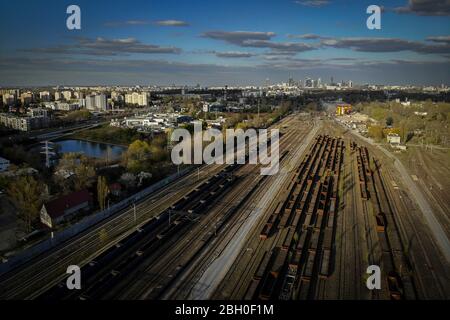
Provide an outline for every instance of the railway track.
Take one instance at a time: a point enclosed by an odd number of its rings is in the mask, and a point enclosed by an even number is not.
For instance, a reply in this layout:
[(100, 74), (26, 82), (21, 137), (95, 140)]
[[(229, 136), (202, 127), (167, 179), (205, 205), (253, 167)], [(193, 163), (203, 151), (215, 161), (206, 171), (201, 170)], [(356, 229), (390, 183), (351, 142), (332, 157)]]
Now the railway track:
[[(222, 227), (234, 213), (242, 199), (241, 195), (251, 191), (251, 190), (241, 190), (239, 184), (235, 186), (236, 190), (232, 190), (229, 195), (224, 195), (225, 199), (226, 205), (220, 206), (220, 201), (214, 206), (203, 224), (190, 230), (189, 234), (194, 234), (191, 241), (181, 235), (179, 240), (168, 250), (163, 252), (157, 258), (157, 262), (152, 264), (147, 268), (134, 277), (135, 279), (130, 278), (126, 283), (134, 283), (129, 290), (119, 295), (118, 298), (133, 299), (157, 299), (161, 297), (167, 288), (171, 286), (177, 279), (179, 274), (194, 260), (202, 249)], [(240, 168), (236, 174), (244, 179), (256, 174), (259, 166), (244, 166)], [(284, 146), (293, 132), (289, 132), (282, 136), (281, 145), (281, 150), (284, 150)], [(214, 221), (213, 226), (209, 221)], [(289, 118), (286, 123), (290, 122)]]
[[(212, 204), (214, 200), (211, 196), (219, 194), (219, 189), (228, 189), (234, 180), (229, 178), (227, 174), (232, 174), (239, 166), (230, 165), (208, 180), (200, 185), (156, 218), (149, 221), (113, 247), (86, 265), (82, 267), (82, 272), (84, 281), (82, 290), (75, 293), (76, 298), (89, 299), (98, 299), (109, 293), (112, 288), (118, 283), (134, 268), (153, 252), (155, 248), (164, 245), (166, 238), (173, 234), (187, 229), (190, 224), (189, 215), (202, 214), (207, 205), (207, 200), (211, 201), (208, 205)], [(43, 295), (43, 299), (73, 298), (75, 294), (66, 288), (64, 282)]]
[[(68, 265), (83, 265), (110, 248), (133, 232), (137, 227), (150, 219), (166, 205), (179, 199), (178, 193), (193, 187), (197, 182), (197, 172), (187, 176), (141, 202), (136, 204), (136, 215), (134, 215), (134, 207), (132, 206), (104, 222), (99, 223), (86, 232), (75, 238), (68, 241), (55, 250), (37, 257), (28, 264), (0, 277), (0, 297), (4, 299), (32, 299), (66, 277), (66, 269)], [(212, 166), (203, 170), (206, 175), (217, 171), (219, 167)]]
[[(209, 242), (221, 228), (231, 210), (237, 209), (240, 195), (243, 191), (235, 189), (231, 191), (215, 204), (208, 216), (201, 223), (190, 230), (188, 237), (180, 237), (169, 250), (162, 252), (158, 261), (142, 272), (147, 275), (144, 279), (139, 279), (136, 284), (124, 293), (120, 295), (120, 298), (131, 299), (159, 299), (166, 289), (172, 285), (176, 280), (179, 273), (196, 258), (205, 243)], [(248, 168), (242, 167), (236, 175), (245, 175), (244, 171)], [(239, 188), (239, 181), (234, 187)], [(141, 278), (141, 274), (136, 277)]]
[[(178, 285), (167, 292), (163, 297), (166, 298), (187, 298), (191, 292), (192, 288), (198, 279), (200, 274), (215, 260), (214, 256), (219, 256), (221, 252), (219, 246), (212, 246), (212, 248), (205, 248), (212, 245), (208, 240), (202, 250), (207, 252), (203, 252), (203, 254), (195, 264), (189, 268), (189, 272), (185, 271), (183, 276), (181, 276), (182, 280), (180, 280)], [(223, 229), (232, 229), (241, 224), (247, 219), (245, 216), (250, 211), (248, 208), (248, 204), (245, 203), (238, 211), (236, 216), (225, 225)], [(281, 150), (284, 150), (281, 161), (281, 165), (285, 161), (289, 154), (285, 157), (287, 151), (291, 146), (295, 144), (294, 131), (288, 131), (281, 142)], [(250, 183), (247, 187), (253, 190), (248, 190), (236, 191), (239, 193), (250, 194), (264, 181), (257, 172), (258, 168), (256, 167), (248, 171), (247, 175), (254, 175), (258, 181), (252, 186)]]
[[(430, 258), (430, 244), (433, 243), (430, 237), (426, 243), (421, 235), (423, 232), (416, 223), (412, 220), (411, 215), (414, 215), (416, 210), (410, 201), (404, 190), (397, 189), (387, 193), (393, 208), (394, 212), (408, 212), (408, 215), (397, 216), (397, 220), (399, 231), (401, 235), (403, 243), (407, 244), (404, 250), (409, 255), (412, 272), (416, 275), (415, 280), (417, 295), (419, 299), (439, 299), (449, 297), (450, 292), (446, 284), (450, 279), (441, 278), (438, 274), (446, 274), (445, 267), (436, 265), (436, 261)], [(393, 181), (392, 171), (384, 170), (384, 174)], [(394, 194), (397, 194), (400, 200), (394, 201)], [(438, 252), (439, 248), (432, 248)], [(419, 248), (415, 249), (416, 245)], [(425, 268), (428, 271), (424, 272)]]
[[(253, 279), (244, 279), (247, 281), (236, 281), (239, 287), (232, 290), (232, 298), (261, 299), (289, 299), (304, 296), (311, 297), (315, 295), (318, 278), (327, 278), (331, 270), (330, 264), (334, 250), (332, 246), (336, 213), (337, 183), (333, 185), (334, 178), (339, 181), (343, 145), (340, 139), (333, 139), (320, 135), (311, 150), (295, 173), (294, 177), (281, 203), (276, 204), (275, 211), (267, 219), (259, 233), (260, 239), (252, 249), (255, 258), (253, 263), (249, 264), (243, 275), (253, 275)], [(243, 282), (248, 285), (243, 296)]]
[[(154, 223), (153, 219), (152, 220), (148, 219), (140, 224), (133, 222), (136, 228), (132, 228), (125, 234), (121, 237), (116, 239), (115, 243), (113, 243), (109, 246), (100, 251), (86, 257), (80, 262), (80, 259), (74, 263), (86, 268), (92, 269), (91, 273), (94, 273), (95, 270), (97, 270), (99, 263), (97, 263), (96, 258), (98, 261), (98, 256), (106, 257), (111, 258), (110, 256), (113, 251), (121, 252), (123, 243), (121, 242), (126, 242), (130, 239), (138, 239), (139, 237), (137, 233), (141, 232), (146, 229), (150, 222)], [(40, 292), (44, 291), (48, 291), (49, 287), (57, 281), (62, 281), (66, 277), (64, 268), (61, 272), (56, 281), (54, 280), (41, 289)], [(226, 168), (226, 166), (213, 165), (205, 171), (213, 172), (217, 172), (218, 169)], [(165, 216), (167, 216), (167, 211), (159, 216), (157, 216), (156, 220), (160, 220), (161, 218), (166, 219)], [(112, 278), (117, 278), (117, 270), (113, 270), (107, 277), (111, 277), (111, 273), (114, 277)], [(202, 199), (204, 200), (202, 204), (197, 204), (197, 206), (204, 207), (208, 199)], [(57, 291), (61, 289), (61, 283), (52, 289)], [(283, 123), (288, 123), (292, 120), (289, 118), (285, 120), (284, 119)], [(95, 238), (90, 240), (90, 242), (95, 242)], [(194, 188), (191, 186), (196, 184), (189, 184), (190, 188)], [(175, 214), (172, 218), (176, 219), (177, 215)], [(175, 220), (178, 226), (183, 224), (179, 223)], [(78, 244), (85, 244), (81, 240)], [(37, 293), (34, 293), (33, 298), (37, 296)], [(71, 250), (69, 252), (73, 253), (77, 251)], [(166, 202), (165, 202), (166, 206), (171, 204)], [(163, 207), (164, 203), (159, 207), (159, 209)], [(148, 205), (149, 200), (144, 203)], [(171, 218), (170, 212), (169, 214), (169, 221)], [(137, 208), (137, 210), (141, 210), (143, 208)], [(104, 282), (101, 278), (99, 282)], [(136, 253), (139, 257), (141, 255), (136, 252)], [(62, 264), (66, 263), (66, 261), (63, 261)], [(89, 298), (89, 294), (85, 297)], [(85, 245), (83, 249), (87, 248)], [(74, 260), (73, 256), (71, 260)], [(188, 211), (192, 209), (191, 207)], [(77, 296), (82, 296), (81, 294)], [(74, 264), (73, 262), (70, 264)], [(97, 265), (97, 267), (93, 267)]]
[[(215, 293), (214, 298), (251, 299), (314, 299), (326, 297), (327, 279), (334, 270), (332, 261), (336, 251), (336, 241), (343, 241), (340, 249), (341, 269), (338, 274), (340, 297), (346, 299), (362, 298), (371, 295), (373, 299), (415, 299), (417, 295), (407, 257), (404, 252), (399, 229), (382, 176), (378, 160), (370, 158), (367, 148), (358, 146), (352, 142), (346, 169), (342, 168), (344, 143), (338, 138), (331, 139), (327, 136), (320, 136), (297, 170), (295, 179), (281, 202), (274, 201), (272, 214), (268, 215), (251, 235), (251, 237), (259, 236), (259, 241), (253, 240), (247, 250), (240, 255), (239, 266), (234, 267), (226, 281), (236, 283), (236, 286), (222, 286), (219, 290), (226, 293)], [(384, 291), (365, 292), (363, 285), (366, 264), (381, 264), (383, 272)], [(336, 238), (337, 229), (335, 216), (341, 209), (339, 201), (347, 201), (354, 204), (347, 209), (349, 215), (340, 214), (342, 223), (348, 235), (340, 234), (341, 239)], [(337, 186), (343, 186), (350, 183), (347, 195), (340, 200), (343, 195), (338, 193)], [(348, 181), (344, 182), (339, 179), (342, 174), (348, 175)], [(357, 181), (356, 186), (352, 186), (351, 181)], [(363, 251), (368, 253), (367, 257), (362, 256)], [(358, 224), (361, 220), (363, 231)], [(359, 243), (360, 238), (366, 243)], [(362, 210), (356, 210), (360, 205)], [(354, 175), (354, 168), (358, 174)]]
[(369, 221), (374, 218), (377, 237), (377, 241), (372, 242), (372, 255), (371, 260), (382, 269), (386, 285), (383, 288), (383, 293), (387, 293), (387, 298), (398, 300), (407, 298), (412, 299), (416, 299), (416, 290), (409, 270), (410, 266), (408, 258), (405, 254), (403, 245), (394, 214), (386, 193), (380, 172), (380, 166), (378, 160), (373, 158), (372, 165), (367, 147), (361, 146), (357, 146), (354, 142), (353, 147), (357, 152), (358, 166), (361, 188), (361, 197), (365, 200), (370, 202), (373, 214), (367, 216)]

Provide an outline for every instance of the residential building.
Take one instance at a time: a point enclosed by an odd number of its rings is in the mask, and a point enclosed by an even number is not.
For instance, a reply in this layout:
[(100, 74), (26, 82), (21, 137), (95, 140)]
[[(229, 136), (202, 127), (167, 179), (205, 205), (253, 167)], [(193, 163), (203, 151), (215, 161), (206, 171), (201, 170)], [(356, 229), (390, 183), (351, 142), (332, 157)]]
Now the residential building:
[(79, 213), (87, 211), (91, 208), (92, 202), (92, 197), (86, 189), (81, 191), (75, 192), (54, 200), (46, 203), (42, 207), (40, 213), (40, 219), (43, 224), (51, 228), (52, 228), (64, 221), (66, 221), (73, 217)]
[(4, 93), (3, 96), (3, 104), (8, 106), (13, 105), (14, 105), (16, 99), (14, 94), (6, 93)]
[(64, 91), (62, 92), (62, 96), (66, 101), (70, 101), (72, 98), (72, 92), (70, 91)]
[(72, 111), (80, 109), (80, 104), (78, 103), (57, 102), (50, 102), (44, 104), (45, 107), (53, 110), (66, 111)]
[(111, 97), (112, 101), (116, 101), (119, 102), (124, 101), (124, 96), (121, 94), (115, 91), (111, 92)]
[(80, 91), (78, 91), (74, 93), (75, 98), (80, 100), (81, 99), (85, 98), (84, 97), (84, 93)]
[(148, 93), (145, 92), (141, 93), (133, 92), (133, 93), (125, 95), (125, 103), (130, 104), (141, 106), (143, 107), (148, 106), (149, 102), (149, 100)]
[(39, 95), (41, 102), (47, 102), (51, 101), (51, 95), (49, 91), (43, 91), (39, 93)]
[(34, 116), (27, 116), (23, 117), (5, 113), (0, 113), (0, 125), (13, 129), (26, 132), (31, 130), (43, 128), (48, 126), (49, 121), (48, 117), (44, 115)]
[(23, 93), (20, 95), (20, 99), (22, 103), (22, 105), (27, 105), (33, 102), (34, 100), (34, 94), (31, 92), (25, 92), (27, 93)]
[(107, 108), (107, 104), (106, 95), (104, 94), (99, 94), (97, 95), (92, 95), (86, 96), (85, 101), (86, 108), (89, 110), (106, 110)]
[(85, 101), (85, 105), (88, 110), (94, 110), (96, 109), (95, 104), (95, 96), (93, 95), (89, 95), (84, 99)]
[(107, 110), (107, 102), (106, 95), (104, 94), (100, 94), (95, 96), (95, 105), (97, 109), (102, 110)]
[(40, 116), (47, 118), (48, 116), (48, 111), (44, 108), (32, 108), (28, 110), (27, 115), (31, 117), (42, 117)]
[(10, 161), (4, 158), (0, 157), (0, 172), (4, 172), (7, 171), (10, 165)]
[(400, 144), (401, 142), (400, 136), (398, 134), (394, 133), (389, 133), (387, 136), (387, 142), (391, 144)]

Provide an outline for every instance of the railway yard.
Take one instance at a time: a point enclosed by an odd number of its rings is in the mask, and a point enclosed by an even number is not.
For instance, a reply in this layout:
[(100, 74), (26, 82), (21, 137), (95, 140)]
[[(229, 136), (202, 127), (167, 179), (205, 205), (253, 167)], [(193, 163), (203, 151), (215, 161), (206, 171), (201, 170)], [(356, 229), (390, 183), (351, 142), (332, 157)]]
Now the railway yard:
[[(400, 178), (389, 158), (367, 142), (332, 121), (293, 114), (281, 120), (275, 127), (280, 129), (280, 172), (272, 176), (260, 176), (260, 165), (240, 164), (206, 165), (185, 175), (156, 193), (76, 237), (68, 243), (36, 258), (11, 273), (0, 276), (0, 296), (4, 299), (37, 299), (41, 300), (160, 299), (304, 300), (309, 299), (450, 299), (449, 261), (423, 217), (414, 197)], [(65, 283), (67, 266), (73, 264), (81, 266), (82, 290), (68, 290)], [(366, 287), (367, 269), (371, 265), (381, 266), (382, 290), (370, 290)], [(441, 198), (438, 220), (447, 231), (449, 210), (442, 193), (436, 192), (433, 196)]]
[[(333, 125), (325, 127), (322, 131), (328, 135), (321, 135), (314, 143), (297, 170), (287, 192), (281, 194), (250, 235), (245, 247), (212, 297), (219, 299), (446, 299), (450, 294), (449, 266), (444, 255), (437, 246), (412, 197), (401, 183), (390, 165), (392, 161), (348, 131)], [(366, 286), (366, 268), (373, 264), (381, 266), (383, 277), (382, 290), (369, 291)]]

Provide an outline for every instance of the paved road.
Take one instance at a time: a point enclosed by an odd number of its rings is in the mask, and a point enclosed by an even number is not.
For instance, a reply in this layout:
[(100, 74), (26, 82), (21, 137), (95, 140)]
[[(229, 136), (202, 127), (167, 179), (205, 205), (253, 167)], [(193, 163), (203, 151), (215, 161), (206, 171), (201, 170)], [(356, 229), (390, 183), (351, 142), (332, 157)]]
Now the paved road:
[(403, 180), (405, 186), (408, 190), (411, 196), (417, 203), (428, 225), (432, 232), (433, 237), (435, 238), (436, 242), (445, 258), (450, 264), (450, 242), (444, 230), (436, 217), (436, 216), (427, 200), (421, 191), (414, 182), (403, 165), (400, 160), (382, 146), (375, 144), (372, 140), (365, 137), (354, 131), (350, 130), (348, 131), (370, 144), (375, 146), (387, 156), (394, 161), (394, 166), (400, 174), (399, 178)]
[[(218, 257), (208, 267), (194, 286), (188, 299), (197, 299), (201, 300), (210, 298), (221, 282), (245, 245), (247, 236), (257, 221), (262, 216), (273, 200), (278, 194), (283, 185), (283, 181), (286, 177), (282, 169), (278, 175), (274, 176), (275, 180), (250, 214), (248, 219), (242, 224), (237, 232)], [(315, 126), (304, 140), (289, 164), (284, 168), (290, 168), (292, 164), (297, 164), (305, 150), (319, 130), (320, 126)]]

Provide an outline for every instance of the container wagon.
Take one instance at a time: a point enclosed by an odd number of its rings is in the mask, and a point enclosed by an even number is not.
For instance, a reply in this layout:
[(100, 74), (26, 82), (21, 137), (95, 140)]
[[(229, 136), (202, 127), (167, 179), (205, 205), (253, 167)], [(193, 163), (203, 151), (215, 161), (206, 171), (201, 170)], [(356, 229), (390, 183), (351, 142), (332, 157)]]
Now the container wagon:
[(271, 297), (273, 293), (275, 285), (277, 281), (277, 279), (273, 274), (269, 273), (266, 278), (263, 284), (259, 295), (259, 299), (262, 300), (269, 300)]
[(306, 264), (304, 270), (303, 275), (302, 273), (301, 279), (304, 281), (310, 281), (312, 277), (315, 259), (316, 254), (314, 253), (316, 252), (313, 252), (309, 253)]
[(260, 282), (260, 280), (258, 280), (252, 279), (252, 280), (248, 288), (244, 297), (244, 300), (253, 300), (258, 287)]
[(306, 241), (307, 233), (309, 233), (305, 230), (302, 230), (300, 234), (300, 236), (297, 245), (296, 250), (301, 253), (305, 247), (306, 245)]
[(259, 264), (255, 274), (254, 275), (254, 279), (257, 280), (258, 280), (262, 279), (264, 275), (268, 265), (271, 259), (272, 255), (270, 252), (265, 252)]
[(311, 252), (315, 253), (317, 249), (318, 245), (318, 243), (320, 232), (319, 232), (315, 230), (312, 233), (311, 237), (310, 242), (309, 252)]
[(323, 248), (326, 249), (330, 250), (332, 249), (333, 241), (332, 236), (333, 238), (333, 230), (328, 228), (325, 228), (323, 232), (324, 236), (323, 237)]
[(296, 229), (292, 228), (287, 229), (289, 230), (284, 240), (282, 247), (283, 250), (288, 250), (291, 244), (295, 231), (295, 230)]
[(331, 250), (327, 249), (324, 249), (322, 252), (322, 258), (320, 268), (319, 277), (324, 279), (328, 278), (330, 271), (330, 264), (331, 254)]
[(282, 271), (282, 270), (284, 266), (287, 255), (287, 251), (282, 250), (281, 251), (279, 247), (276, 253), (276, 257), (275, 257), (273, 265), (272, 265), (270, 273), (276, 278), (277, 278)]
[(261, 240), (265, 240), (270, 236), (271, 228), (272, 230), (272, 225), (267, 223), (268, 224), (265, 224), (260, 234), (260, 238)]
[(402, 300), (403, 298), (403, 291), (402, 282), (400, 278), (396, 272), (394, 271), (389, 272), (387, 279), (388, 281), (388, 287), (390, 294), (390, 298), (393, 300)]
[(285, 210), (278, 225), (278, 228), (281, 229), (285, 227), (286, 226), (290, 216), (291, 211), (289, 210)]
[(382, 233), (385, 232), (386, 224), (385, 217), (383, 213), (380, 213), (376, 215), (376, 218), (377, 228), (376, 228), (378, 233)]

